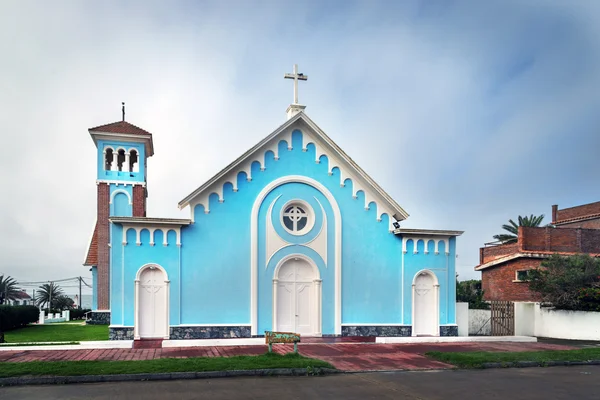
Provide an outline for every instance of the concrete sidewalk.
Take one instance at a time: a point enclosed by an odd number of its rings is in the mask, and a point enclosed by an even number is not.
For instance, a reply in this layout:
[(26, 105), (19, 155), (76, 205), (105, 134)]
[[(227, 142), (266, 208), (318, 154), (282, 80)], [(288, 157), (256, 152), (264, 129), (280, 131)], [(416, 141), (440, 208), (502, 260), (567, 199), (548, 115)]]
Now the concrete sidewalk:
[[(427, 369), (442, 369), (451, 368), (450, 365), (427, 358), (423, 354), (428, 351), (456, 352), (473, 351), (525, 351), (548, 350), (569, 350), (575, 347), (546, 343), (528, 343), (488, 342), (486, 343), (443, 343), (403, 344), (347, 343), (323, 344), (299, 344), (299, 351), (302, 355), (327, 361), (339, 370), (350, 371), (416, 370)], [(267, 346), (227, 346), (143, 349), (42, 350), (29, 350), (25, 347), (20, 350), (0, 352), (0, 362), (61, 361), (106, 360), (111, 361), (148, 360), (165, 358), (212, 357), (226, 357), (242, 355), (259, 355), (267, 352)], [(284, 354), (293, 351), (293, 345), (274, 345), (274, 351)]]

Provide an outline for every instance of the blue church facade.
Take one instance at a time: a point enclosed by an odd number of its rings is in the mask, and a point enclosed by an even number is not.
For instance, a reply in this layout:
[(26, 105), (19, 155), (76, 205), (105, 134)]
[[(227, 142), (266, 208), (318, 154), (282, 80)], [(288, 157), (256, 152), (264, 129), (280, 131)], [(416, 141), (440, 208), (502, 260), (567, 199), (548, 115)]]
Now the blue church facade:
[[(110, 320), (110, 339), (158, 338), (179, 339), (257, 337), (270, 330), (295, 332), (308, 336), (457, 336), (455, 308), (455, 278), (456, 238), (463, 232), (408, 229), (399, 228), (399, 223), (409, 215), (331, 140), (302, 110), (290, 114), (287, 122), (179, 203), (179, 208), (189, 210), (189, 219), (149, 218), (145, 214), (145, 183), (147, 158), (153, 153), (151, 136), (118, 133), (132, 128), (116, 128), (111, 124), (89, 130), (98, 148), (98, 172), (99, 194), (98, 219), (86, 262), (92, 269), (95, 314)], [(106, 217), (108, 234), (106, 246), (107, 267), (100, 268), (103, 250), (101, 221)], [(108, 210), (99, 203), (108, 196)]]

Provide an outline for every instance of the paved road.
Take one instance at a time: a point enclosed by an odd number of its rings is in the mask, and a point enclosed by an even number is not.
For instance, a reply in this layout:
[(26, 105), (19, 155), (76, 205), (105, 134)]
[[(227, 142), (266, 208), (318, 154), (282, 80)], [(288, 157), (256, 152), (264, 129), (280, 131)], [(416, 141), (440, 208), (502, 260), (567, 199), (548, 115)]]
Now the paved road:
[(133, 399), (215, 399), (335, 399), (427, 399), (532, 399), (598, 399), (600, 391), (600, 367), (594, 366), (579, 367), (563, 367), (481, 370), (375, 373), (350, 374), (315, 377), (224, 378), (211, 380), (193, 380), (150, 382), (134, 382), (49, 386), (29, 386), (0, 388), (0, 397), (13, 400), (24, 399)]

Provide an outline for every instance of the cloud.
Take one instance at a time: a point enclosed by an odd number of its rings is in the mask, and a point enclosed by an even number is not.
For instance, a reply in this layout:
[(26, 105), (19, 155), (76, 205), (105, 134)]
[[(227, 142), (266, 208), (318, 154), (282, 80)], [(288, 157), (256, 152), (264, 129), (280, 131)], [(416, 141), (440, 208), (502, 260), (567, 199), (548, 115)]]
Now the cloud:
[(156, 154), (148, 161), (149, 216), (186, 217), (176, 203), (283, 122), (292, 87), (281, 77), (297, 62), (310, 79), (300, 87), (300, 100), (308, 105), (307, 113), (412, 215), (402, 226), (420, 228), (460, 229), (458, 270), (461, 277), (475, 276), (479, 247), (497, 233), (502, 223), (521, 214), (549, 213), (551, 204), (570, 206), (600, 199), (597, 159), (600, 97), (595, 89), (600, 87), (600, 8), (596, 2), (391, 2), (295, 2), (293, 9), (286, 2), (126, 2), (76, 3), (59, 1), (48, 4), (22, 1), (0, 5), (0, 50), (2, 54), (0, 94), (3, 153), (0, 159), (0, 176), (4, 189), (0, 201), (0, 270), (22, 280), (43, 280), (90, 274), (81, 264), (95, 217), (95, 149), (86, 129), (120, 119), (120, 101), (127, 102), (127, 120), (154, 133)]

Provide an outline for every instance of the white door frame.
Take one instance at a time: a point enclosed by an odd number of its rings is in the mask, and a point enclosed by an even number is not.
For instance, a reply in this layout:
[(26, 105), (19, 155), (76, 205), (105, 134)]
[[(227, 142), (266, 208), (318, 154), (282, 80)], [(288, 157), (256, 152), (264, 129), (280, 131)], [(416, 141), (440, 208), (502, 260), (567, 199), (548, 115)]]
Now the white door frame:
[(411, 335), (416, 337), (415, 322), (415, 303), (416, 281), (419, 276), (423, 274), (429, 274), (433, 279), (434, 296), (435, 312), (435, 320), (436, 332), (434, 332), (434, 336), (439, 336), (439, 296), (439, 282), (437, 277), (432, 271), (427, 269), (424, 269), (417, 272), (413, 278), (412, 289), (412, 331)]
[(169, 339), (170, 335), (169, 330), (169, 287), (170, 282), (168, 279), (168, 275), (165, 269), (160, 265), (152, 263), (149, 263), (144, 265), (138, 270), (136, 274), (134, 294), (134, 340), (138, 340), (141, 338), (139, 332), (140, 306), (140, 290), (139, 290), (141, 274), (147, 269), (158, 269), (163, 273), (165, 286), (165, 298), (166, 316), (165, 325), (163, 333), (163, 339)]
[(342, 225), (341, 212), (336, 200), (332, 193), (321, 183), (309, 177), (298, 175), (291, 175), (278, 178), (266, 185), (258, 195), (254, 202), (251, 213), (251, 230), (250, 234), (251, 240), (250, 250), (251, 258), (251, 295), (250, 299), (251, 303), (250, 311), (251, 319), (251, 335), (258, 335), (258, 214), (263, 201), (270, 192), (277, 187), (285, 184), (295, 182), (304, 183), (311, 186), (321, 192), (329, 202), (333, 210), (335, 231), (334, 238), (334, 251), (335, 255), (334, 266), (334, 333), (341, 336), (341, 325), (342, 317), (341, 313), (342, 291)]
[(277, 313), (278, 285), (279, 281), (278, 277), (281, 267), (288, 261), (294, 259), (296, 260), (301, 259), (307, 262), (313, 269), (312, 291), (313, 307), (312, 311), (313, 321), (312, 326), (315, 331), (312, 336), (322, 336), (322, 281), (320, 278), (320, 272), (315, 262), (308, 256), (299, 253), (297, 254), (292, 254), (284, 257), (279, 261), (274, 270), (272, 305), (272, 329), (275, 330), (277, 326)]

